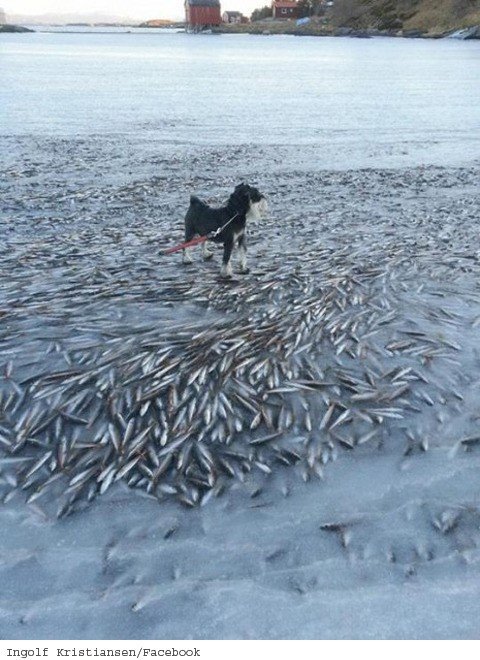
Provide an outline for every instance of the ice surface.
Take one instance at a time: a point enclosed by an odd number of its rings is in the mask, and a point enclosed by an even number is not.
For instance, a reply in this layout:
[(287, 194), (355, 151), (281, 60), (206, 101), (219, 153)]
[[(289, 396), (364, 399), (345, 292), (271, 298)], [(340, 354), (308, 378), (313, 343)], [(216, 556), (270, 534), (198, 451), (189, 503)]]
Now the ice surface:
[(261, 35), (203, 35), (167, 34), (156, 31), (148, 34), (51, 34), (3, 35), (2, 40), (2, 74), (0, 85), (2, 100), (1, 135), (50, 135), (70, 137), (111, 134), (134, 135), (137, 140), (158, 140), (171, 145), (197, 145), (199, 156), (204, 145), (249, 145), (258, 154), (263, 146), (292, 146), (295, 156), (284, 163), (292, 168), (304, 160), (304, 148), (315, 145), (324, 168), (396, 166), (427, 163), (454, 165), (478, 157), (478, 44), (469, 41), (379, 38), (365, 39), (301, 37), (266, 38)]
[[(258, 470), (201, 508), (189, 509), (128, 490), (120, 483), (77, 513), (57, 521), (54, 503), (40, 499), (27, 505), (21, 488), (10, 493), (17, 456), (2, 455), (0, 526), (0, 637), (5, 638), (171, 638), (478, 638), (480, 631), (480, 444), (476, 442), (479, 418), (478, 187), (476, 85), (478, 47), (474, 44), (363, 40), (263, 40), (259, 38), (187, 42), (175, 34), (172, 42), (145, 41), (134, 54), (117, 35), (108, 43), (92, 36), (30, 35), (10, 40), (0, 83), (9, 111), (3, 124), (0, 232), (7, 246), (0, 259), (8, 278), (1, 283), (1, 374), (10, 358), (18, 369), (62, 367), (62, 352), (45, 354), (50, 342), (88, 341), (107, 324), (128, 335), (165, 321), (169, 314), (160, 301), (166, 278), (186, 278), (177, 260), (160, 261), (158, 250), (181, 238), (181, 219), (191, 191), (219, 203), (242, 178), (255, 183), (269, 196), (271, 218), (251, 229), (249, 253), (254, 267), (296, 271), (318, 254), (327, 254), (337, 268), (387, 268), (396, 318), (378, 334), (382, 360), (419, 368), (429, 381), (412, 384), (414, 409), (384, 425), (376, 442), (332, 451), (321, 479), (302, 480), (298, 470), (284, 467), (266, 476)], [(193, 58), (202, 72), (219, 42), (215, 66), (207, 71), (223, 104), (206, 99), (195, 121), (188, 106)], [(428, 340), (445, 345), (432, 361), (420, 353), (401, 355), (384, 347), (404, 329), (423, 330)], [(96, 297), (79, 305), (67, 294), (51, 308), (51, 291), (61, 292), (77, 266), (89, 272)], [(91, 87), (57, 88), (53, 72), (73, 64)], [(191, 277), (216, 282), (218, 259), (206, 264), (196, 263)], [(261, 52), (265, 74), (264, 95), (252, 88), (251, 69)], [(95, 95), (105, 79), (105, 65), (113, 82), (120, 69), (129, 83)], [(234, 71), (239, 54), (241, 82), (225, 86), (225, 72)], [(196, 315), (191, 302), (174, 311), (176, 320)], [(220, 131), (218, 109), (232, 109)], [(283, 131), (271, 117), (291, 117)], [(305, 110), (312, 110), (315, 120), (304, 128)], [(314, 102), (309, 84), (315, 69)], [(126, 295), (112, 295), (112, 282)], [(194, 85), (209, 88), (201, 76)], [(62, 313), (61, 324), (48, 322)], [(290, 42), (299, 47), (292, 59)]]
[[(400, 317), (379, 336), (385, 344), (405, 322), (446, 343), (444, 355), (421, 368), (431, 381), (417, 389), (435, 400), (414, 399), (422, 412), (392, 422), (378, 442), (336, 452), (325, 468), (323, 478), (303, 482), (294, 468), (281, 468), (268, 477), (253, 471), (248, 480), (199, 509), (187, 510), (170, 501), (160, 503), (117, 486), (82, 511), (57, 522), (54, 509), (41, 499), (27, 506), (21, 490), (0, 508), (0, 631), (3, 638), (470, 638), (479, 636), (480, 445), (461, 441), (478, 433), (478, 319), (476, 242), (470, 228), (477, 209), (476, 168), (465, 169), (426, 168), (395, 171), (304, 172), (263, 174), (263, 189), (272, 189), (272, 216), (286, 211), (280, 230), (271, 219), (264, 224), (273, 240), (268, 251), (256, 227), (252, 233), (252, 261), (276, 260), (283, 232), (289, 232), (289, 255), (301, 254), (303, 235), (322, 226), (321, 243), (335, 251), (348, 242), (356, 259), (374, 249), (386, 259), (401, 230), (404, 242), (406, 288), (398, 288), (395, 306)], [(140, 262), (158, 263), (157, 252), (151, 250), (148, 238), (155, 235), (156, 195), (138, 202), (143, 222), (130, 221), (128, 243)], [(14, 313), (9, 327), (25, 339), (46, 334), (39, 314), (32, 318)], [(145, 177), (145, 160), (140, 154), (136, 172), (139, 180), (117, 196), (127, 208), (141, 186), (150, 190), (161, 185)], [(135, 306), (125, 309), (126, 330), (157, 319), (147, 304), (137, 319)], [(93, 188), (86, 203), (90, 217), (104, 217), (101, 189)], [(63, 203), (55, 201), (55, 184), (46, 181), (43, 214), (58, 213)], [(10, 234), (11, 258), (22, 248), (30, 220)], [(5, 202), (15, 209), (30, 179), (9, 188)], [(162, 194), (162, 205), (181, 204), (183, 183)], [(46, 237), (53, 229), (70, 237), (71, 221), (65, 218), (60, 223), (40, 225)], [(4, 332), (3, 346), (15, 346), (20, 355), (27, 347)], [(154, 278), (181, 272), (173, 260), (166, 270), (152, 271)], [(94, 220), (91, 231), (102, 240), (104, 225)], [(62, 330), (66, 338), (75, 326), (73, 314)], [(198, 265), (199, 272), (209, 276), (216, 264)], [(105, 303), (105, 319), (118, 308), (118, 303)], [(309, 190), (308, 201), (299, 205), (299, 189)], [(59, 275), (51, 272), (46, 284), (39, 279), (39, 292)], [(217, 156), (208, 155), (205, 177)], [(413, 356), (406, 361), (419, 367), (422, 358)], [(391, 364), (397, 366), (401, 357), (390, 355)], [(212, 186), (212, 182), (199, 178), (199, 185)], [(101, 259), (112, 259), (109, 248)]]
[(154, 501), (124, 491), (120, 487), (98, 500), (84, 513), (56, 522), (34, 505), (26, 508), (21, 501), (11, 502), (0, 510), (2, 533), (0, 549), (0, 627), (3, 638), (293, 638), (478, 638), (480, 572), (479, 568), (480, 514), (478, 510), (480, 452), (470, 452), (451, 458), (446, 446), (402, 460), (393, 452), (370, 452), (362, 457), (346, 454), (329, 470), (325, 482), (302, 484), (292, 480), (290, 496), (284, 498), (273, 481), (265, 494), (253, 500), (235, 492), (192, 512), (170, 502), (160, 506)]

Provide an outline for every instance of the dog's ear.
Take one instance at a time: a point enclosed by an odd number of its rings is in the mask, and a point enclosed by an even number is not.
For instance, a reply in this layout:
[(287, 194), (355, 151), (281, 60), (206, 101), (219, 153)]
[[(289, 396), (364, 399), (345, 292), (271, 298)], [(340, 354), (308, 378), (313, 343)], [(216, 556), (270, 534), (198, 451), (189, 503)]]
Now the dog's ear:
[(241, 197), (246, 200), (250, 200), (250, 189), (248, 185), (244, 183), (242, 183), (235, 187), (235, 194)]

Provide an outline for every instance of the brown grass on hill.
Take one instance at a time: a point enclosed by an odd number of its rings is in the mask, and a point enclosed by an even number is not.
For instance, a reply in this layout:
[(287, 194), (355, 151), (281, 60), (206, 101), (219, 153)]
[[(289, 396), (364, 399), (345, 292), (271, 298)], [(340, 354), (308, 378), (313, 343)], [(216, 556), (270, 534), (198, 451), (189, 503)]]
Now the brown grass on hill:
[(419, 9), (410, 19), (406, 21), (405, 27), (409, 29), (414, 28), (432, 31), (438, 31), (455, 28), (462, 28), (480, 24), (480, 0), (423, 0), (419, 5)]
[(375, 28), (382, 30), (417, 29), (431, 32), (448, 30), (480, 24), (480, 0), (336, 0), (330, 14), (332, 25), (353, 27), (358, 29)]

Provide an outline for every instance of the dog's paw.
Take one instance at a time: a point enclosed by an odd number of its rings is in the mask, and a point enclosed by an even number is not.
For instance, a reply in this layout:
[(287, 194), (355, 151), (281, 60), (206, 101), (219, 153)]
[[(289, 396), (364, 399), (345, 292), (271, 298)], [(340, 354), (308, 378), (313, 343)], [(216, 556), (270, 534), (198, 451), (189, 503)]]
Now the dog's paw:
[(203, 255), (203, 259), (206, 261), (212, 259), (214, 255), (214, 253), (212, 252), (205, 252)]
[(245, 275), (250, 273), (250, 268), (246, 267), (247, 268), (242, 268), (238, 270), (239, 274)]

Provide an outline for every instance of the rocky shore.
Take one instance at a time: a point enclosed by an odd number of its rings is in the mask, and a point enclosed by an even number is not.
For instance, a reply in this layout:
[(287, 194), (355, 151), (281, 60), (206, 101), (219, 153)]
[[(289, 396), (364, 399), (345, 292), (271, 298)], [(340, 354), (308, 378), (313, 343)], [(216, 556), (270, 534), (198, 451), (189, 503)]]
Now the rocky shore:
[[(365, 38), (380, 37), (411, 38), (437, 39), (444, 38), (454, 38), (460, 40), (480, 40), (480, 26), (473, 26), (461, 29), (451, 29), (442, 31), (414, 29), (386, 29), (370, 28), (338, 27), (331, 25), (326, 25), (315, 22), (299, 26), (293, 21), (259, 21), (254, 23), (222, 25), (213, 29), (215, 34), (247, 34), (271, 36), (276, 35)], [(137, 26), (132, 27), (149, 28), (153, 31), (173, 28), (180, 29), (184, 28), (184, 23), (172, 23), (165, 21), (148, 21)], [(36, 30), (16, 25), (0, 25), (0, 33), (32, 33)]]
[(341, 27), (319, 24), (315, 22), (300, 26), (293, 22), (268, 21), (264, 22), (258, 22), (242, 25), (222, 25), (213, 31), (222, 34), (232, 34), (239, 33), (271, 36), (272, 35), (310, 36), (327, 37), (342, 37), (363, 38), (382, 37), (435, 39), (446, 38), (455, 38), (461, 40), (475, 40), (480, 39), (480, 26), (474, 26), (458, 30), (452, 29), (439, 31), (435, 30), (407, 29), (389, 29), (367, 28)]

